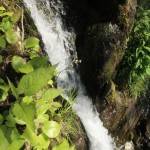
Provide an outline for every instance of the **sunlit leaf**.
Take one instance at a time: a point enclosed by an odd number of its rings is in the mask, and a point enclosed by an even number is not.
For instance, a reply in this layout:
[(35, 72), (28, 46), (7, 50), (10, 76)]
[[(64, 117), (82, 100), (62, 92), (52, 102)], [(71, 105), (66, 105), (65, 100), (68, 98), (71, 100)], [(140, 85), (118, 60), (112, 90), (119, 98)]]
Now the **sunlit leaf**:
[(18, 35), (15, 31), (11, 30), (10, 29), (7, 33), (6, 31), (6, 40), (9, 42), (7, 43), (14, 44), (19, 40), (19, 36)]
[(14, 13), (10, 12), (3, 12), (5, 13), (1, 13), (0, 16), (0, 17), (7, 16), (11, 17)]
[(5, 11), (6, 9), (2, 6), (0, 6), (0, 11)]
[(48, 149), (48, 147), (50, 144), (50, 139), (46, 136), (44, 134), (40, 134), (38, 137), (39, 141), (39, 144), (42, 149)]
[(39, 39), (38, 39), (34, 37), (31, 37), (27, 39), (24, 41), (24, 44), (26, 49), (33, 48), (39, 45)]
[(46, 101), (52, 100), (62, 94), (63, 90), (55, 89), (56, 88), (51, 88), (49, 89), (43, 94), (42, 99), (44, 99)]
[(35, 127), (34, 121), (36, 112), (35, 107), (35, 105), (34, 104), (30, 104), (28, 105), (24, 103), (18, 104), (19, 103), (15, 103), (12, 109), (13, 114), (20, 120), (22, 120), (24, 122), (34, 131)]
[(23, 65), (18, 69), (21, 73), (29, 73), (34, 71), (34, 70), (31, 64), (29, 63), (27, 63)]
[(32, 147), (33, 146), (34, 146), (38, 144), (38, 137), (32, 129), (27, 125), (26, 130), (25, 128), (24, 132), (21, 137), (24, 138), (24, 139), (29, 141)]
[(44, 115), (38, 115), (37, 119), (35, 119), (35, 122), (42, 123), (49, 120), (49, 116), (46, 114), (42, 114)]
[(5, 48), (6, 46), (6, 39), (5, 41), (4, 37), (1, 36), (0, 39), (0, 46), (1, 48)]
[(2, 28), (3, 32), (8, 32), (6, 31), (12, 30), (13, 26), (13, 24), (9, 18), (3, 18), (2, 24)]
[(23, 145), (24, 145), (25, 141), (22, 139), (18, 139), (20, 140), (13, 140), (13, 141), (7, 148), (7, 150), (20, 150)]
[(67, 140), (65, 139), (64, 138), (63, 142), (56, 146), (51, 149), (54, 150), (75, 150), (73, 147), (71, 148), (70, 149), (69, 144)]
[(25, 61), (22, 57), (18, 56), (14, 56), (12, 60), (12, 64), (11, 64), (13, 68), (16, 72), (19, 72), (19, 68), (23, 66), (25, 63)]
[(55, 138), (59, 135), (61, 126), (59, 126), (61, 125), (54, 121), (47, 121), (49, 122), (44, 122), (43, 126), (42, 127), (43, 132), (49, 137), (51, 138)]
[(49, 68), (40, 68), (36, 70), (23, 76), (19, 83), (18, 88), (19, 94), (20, 94), (24, 93), (27, 97), (28, 96), (32, 95), (39, 91), (46, 86), (50, 78), (51, 79), (53, 76), (54, 70), (50, 71), (52, 70)]

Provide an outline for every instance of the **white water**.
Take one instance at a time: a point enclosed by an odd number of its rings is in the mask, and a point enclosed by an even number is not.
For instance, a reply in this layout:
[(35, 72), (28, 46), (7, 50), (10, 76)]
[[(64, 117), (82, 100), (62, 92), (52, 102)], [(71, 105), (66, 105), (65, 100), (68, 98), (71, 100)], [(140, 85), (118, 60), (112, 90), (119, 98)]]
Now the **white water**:
[(56, 0), (24, 0), (24, 2), (31, 13), (31, 15), (35, 23), (45, 45), (45, 49), (48, 54), (50, 61), (53, 65), (59, 63), (57, 70), (62, 72), (58, 77), (57, 81), (58, 83), (58, 88), (62, 88), (66, 89), (66, 96), (70, 96), (67, 94), (71, 91), (70, 90), (76, 87), (79, 89), (78, 94), (76, 98), (76, 102), (73, 107), (77, 114), (80, 118), (85, 128), (88, 137), (90, 141), (90, 149), (93, 150), (113, 150), (113, 142), (111, 138), (108, 134), (108, 130), (103, 127), (103, 124), (99, 118), (99, 115), (93, 105), (91, 99), (89, 99), (85, 92), (84, 88), (78, 76), (72, 66), (72, 58), (70, 54), (70, 51), (75, 51), (75, 47), (74, 43), (71, 43), (72, 33), (70, 33), (65, 29), (64, 29), (60, 15), (60, 14), (64, 14), (63, 7), (60, 1)]

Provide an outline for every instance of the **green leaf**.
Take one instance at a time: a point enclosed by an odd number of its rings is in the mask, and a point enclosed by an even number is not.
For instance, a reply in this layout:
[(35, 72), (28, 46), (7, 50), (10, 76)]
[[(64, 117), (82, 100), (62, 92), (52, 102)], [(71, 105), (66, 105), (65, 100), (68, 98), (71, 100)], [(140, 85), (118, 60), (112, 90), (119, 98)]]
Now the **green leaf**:
[(9, 18), (3, 18), (2, 25), (2, 31), (4, 32), (8, 32), (6, 31), (12, 30), (13, 26), (13, 24)]
[(21, 73), (29, 73), (34, 71), (34, 70), (31, 64), (30, 63), (26, 63), (28, 64), (25, 64), (19, 68), (18, 68)]
[(4, 120), (2, 115), (0, 113), (0, 126), (3, 122), (3, 120)]
[(21, 139), (19, 140), (15, 140), (8, 146), (6, 150), (20, 150), (23, 145), (24, 145), (25, 141)]
[(2, 6), (0, 6), (0, 11), (5, 11), (6, 9)]
[(34, 37), (31, 37), (27, 39), (24, 41), (24, 44), (26, 49), (33, 48), (39, 45), (39, 39), (38, 39)]
[(46, 114), (42, 114), (44, 115), (38, 115), (37, 119), (35, 119), (35, 122), (42, 123), (49, 120), (49, 116)]
[(150, 74), (150, 67), (146, 68), (146, 72), (149, 76)]
[(28, 105), (24, 103), (18, 104), (19, 103), (15, 103), (12, 109), (14, 115), (20, 120), (26, 123), (26, 125), (28, 125), (34, 132), (35, 127), (34, 120), (36, 112), (35, 105), (36, 104), (32, 104), (34, 103)]
[(8, 77), (7, 79), (12, 92), (13, 96), (17, 99), (18, 99), (18, 95), (19, 96), (17, 92), (17, 90), (13, 84), (9, 79)]
[(1, 85), (0, 83), (0, 101), (5, 101), (8, 95), (8, 93), (9, 87), (6, 85)]
[(63, 140), (63, 142), (56, 146), (51, 149), (53, 150), (73, 150), (73, 149), (69, 147), (69, 144), (67, 140), (65, 140), (67, 139)]
[[(0, 56), (0, 63), (4, 62), (3, 61), (3, 58), (1, 54)], [(0, 83), (1, 83), (1, 82), (0, 81)]]
[(52, 121), (47, 121), (49, 122), (44, 122), (43, 126), (42, 127), (43, 132), (50, 138), (56, 138), (60, 133), (60, 128), (61, 128), (60, 124), (56, 123), (58, 122)]
[(49, 89), (43, 94), (42, 99), (44, 99), (46, 101), (52, 100), (62, 94), (63, 90), (55, 89), (56, 88), (51, 88)]
[(17, 23), (20, 19), (22, 15), (22, 8), (21, 10), (20, 8), (16, 10), (12, 17), (13, 23)]
[(6, 46), (6, 42), (5, 38), (1, 36), (0, 39), (0, 47), (5, 48)]
[(0, 141), (0, 149), (3, 150), (7, 150), (7, 147), (14, 141), (20, 139), (20, 135), (17, 130), (16, 128), (9, 128), (5, 126), (1, 126), (0, 129), (0, 139), (3, 139), (1, 140)]
[(6, 132), (7, 134), (6, 130), (7, 132), (6, 127), (2, 126), (0, 126), (0, 140), (1, 138), (0, 143), (0, 150), (6, 150), (6, 149), (9, 145), (10, 140), (9, 142), (6, 136)]
[(6, 40), (9, 42), (7, 43), (14, 44), (19, 40), (19, 37), (17, 33), (13, 30), (8, 30), (10, 31), (6, 32)]
[(12, 113), (9, 113), (7, 117), (6, 118), (7, 121), (6, 124), (7, 127), (16, 127), (16, 124), (15, 119)]
[(43, 150), (44, 149), (45, 150), (46, 148), (47, 150), (50, 144), (50, 139), (46, 136), (44, 134), (40, 134), (38, 137), (39, 141), (39, 144), (42, 149)]
[(32, 147), (33, 146), (34, 146), (38, 144), (38, 137), (32, 129), (27, 125), (27, 126), (24, 132), (21, 137), (25, 139), (26, 140), (28, 140)]
[(22, 57), (18, 56), (14, 56), (12, 60), (12, 64), (11, 64), (13, 68), (16, 72), (19, 72), (19, 68), (23, 66), (25, 63), (25, 61)]
[(36, 70), (23, 76), (19, 83), (18, 88), (18, 90), (19, 94), (23, 94), (23, 92), (26, 96), (30, 96), (36, 93), (46, 86), (48, 82), (53, 76), (54, 70), (51, 70), (51, 68), (40, 68)]
[(5, 12), (1, 14), (0, 13), (0, 17), (7, 16), (11, 17), (14, 13), (10, 12)]
[(25, 96), (24, 98), (23, 96), (22, 102), (27, 104), (28, 105), (34, 101), (33, 97), (31, 96)]
[(34, 69), (35, 70), (42, 67), (45, 67), (48, 61), (48, 58), (44, 56), (40, 56), (42, 57), (35, 57), (31, 60), (29, 61), (33, 67)]

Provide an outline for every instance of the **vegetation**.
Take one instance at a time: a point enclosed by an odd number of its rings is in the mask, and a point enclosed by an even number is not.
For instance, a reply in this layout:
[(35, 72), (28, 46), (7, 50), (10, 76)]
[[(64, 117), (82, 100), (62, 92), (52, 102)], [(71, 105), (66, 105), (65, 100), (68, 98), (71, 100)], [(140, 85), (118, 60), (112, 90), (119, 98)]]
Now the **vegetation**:
[[(62, 94), (63, 90), (56, 89), (54, 86), (53, 77), (57, 75), (56, 69), (57, 65), (51, 66), (48, 62), (48, 58), (44, 56), (39, 56), (40, 47), (39, 44), (39, 39), (34, 37), (30, 37), (24, 40), (20, 33), (16, 31), (17, 25), (16, 23), (20, 20), (22, 14), (21, 12), (19, 16), (11, 12), (7, 12), (4, 7), (0, 7), (0, 59), (1, 71), (7, 71), (0, 73), (0, 107), (2, 108), (0, 111), (0, 150), (13, 150), (25, 149), (44, 150), (48, 149), (57, 150), (74, 150), (76, 146), (71, 146), (72, 144), (70, 139), (70, 135), (76, 136), (77, 132), (73, 124), (75, 119), (75, 115), (72, 111), (71, 104), (65, 100), (60, 96)], [(20, 46), (20, 51), (11, 49), (17, 48), (16, 45)], [(8, 69), (12, 70), (11, 74), (7, 73)]]
[(126, 86), (129, 87), (131, 96), (138, 96), (140, 93), (145, 91), (147, 87), (150, 74), (150, 29), (150, 19), (149, 21), (150, 15), (150, 9), (145, 6), (146, 7), (138, 7), (135, 19), (135, 26), (133, 31), (130, 37), (124, 58), (123, 59), (121, 67), (121, 71), (120, 75), (123, 76), (127, 76), (128, 82)]

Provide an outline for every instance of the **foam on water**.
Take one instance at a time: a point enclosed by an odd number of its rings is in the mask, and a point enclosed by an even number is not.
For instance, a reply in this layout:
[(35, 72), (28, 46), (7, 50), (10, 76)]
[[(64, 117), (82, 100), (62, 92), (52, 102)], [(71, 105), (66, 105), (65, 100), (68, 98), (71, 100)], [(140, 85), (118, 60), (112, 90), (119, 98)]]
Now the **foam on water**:
[(72, 66), (72, 59), (69, 51), (75, 51), (75, 44), (71, 43), (70, 40), (73, 35), (67, 31), (64, 27), (62, 23), (61, 14), (65, 14), (62, 3), (58, 0), (23, 0), (26, 6), (30, 12), (33, 19), (38, 30), (42, 37), (43, 42), (45, 46), (45, 49), (49, 57), (50, 61), (53, 65), (59, 63), (57, 71), (62, 71), (60, 75), (58, 76), (57, 81), (58, 88), (62, 88), (66, 89), (65, 97), (69, 97), (68, 93), (69, 93), (72, 88), (78, 87), (79, 90), (76, 98), (76, 102), (73, 107), (77, 114), (80, 118), (85, 128), (88, 137), (90, 142), (90, 150), (113, 150), (113, 142), (112, 138), (108, 135), (108, 131), (104, 127), (99, 117), (99, 115), (92, 103), (91, 99), (88, 97), (80, 80), (80, 78), (75, 71)]

